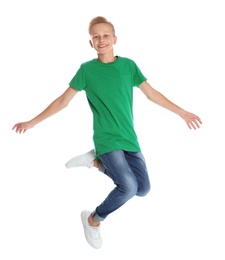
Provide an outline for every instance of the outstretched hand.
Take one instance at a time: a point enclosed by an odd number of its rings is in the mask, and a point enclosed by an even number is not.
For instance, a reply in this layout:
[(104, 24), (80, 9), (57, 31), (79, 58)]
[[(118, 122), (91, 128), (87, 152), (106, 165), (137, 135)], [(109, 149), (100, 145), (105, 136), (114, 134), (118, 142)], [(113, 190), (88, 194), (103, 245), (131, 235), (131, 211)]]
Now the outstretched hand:
[(188, 112), (187, 112), (183, 115), (181, 115), (181, 116), (186, 123), (189, 128), (189, 129), (193, 129), (197, 130), (195, 129), (200, 128), (200, 126), (202, 123), (201, 119), (196, 115), (192, 113)]
[(25, 122), (23, 122), (15, 124), (12, 129), (13, 130), (15, 130), (15, 132), (20, 134), (23, 133), (24, 133), (29, 129), (33, 127), (33, 124), (29, 121)]

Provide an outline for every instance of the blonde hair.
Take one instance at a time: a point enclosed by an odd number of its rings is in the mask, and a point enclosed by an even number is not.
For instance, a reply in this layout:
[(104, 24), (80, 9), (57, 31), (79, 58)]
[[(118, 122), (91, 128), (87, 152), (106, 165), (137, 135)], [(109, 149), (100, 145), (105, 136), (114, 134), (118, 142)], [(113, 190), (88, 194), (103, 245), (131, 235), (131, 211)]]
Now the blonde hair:
[(94, 25), (101, 23), (105, 23), (111, 26), (113, 31), (114, 37), (115, 35), (115, 29), (112, 23), (108, 21), (105, 17), (101, 16), (98, 16), (94, 18), (90, 21), (89, 26), (89, 30), (88, 28), (89, 34), (91, 34), (91, 30)]

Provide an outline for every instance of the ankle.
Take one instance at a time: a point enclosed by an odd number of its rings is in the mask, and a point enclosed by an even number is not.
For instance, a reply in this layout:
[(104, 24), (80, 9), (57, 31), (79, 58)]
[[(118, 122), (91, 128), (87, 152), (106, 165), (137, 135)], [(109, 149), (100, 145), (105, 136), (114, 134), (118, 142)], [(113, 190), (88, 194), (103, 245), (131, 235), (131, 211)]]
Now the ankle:
[(99, 164), (99, 161), (95, 160), (93, 162), (93, 167), (94, 167), (98, 168)]
[(92, 226), (96, 227), (100, 225), (100, 222), (99, 221), (95, 221), (92, 216), (91, 214), (88, 218), (88, 222), (90, 226)]

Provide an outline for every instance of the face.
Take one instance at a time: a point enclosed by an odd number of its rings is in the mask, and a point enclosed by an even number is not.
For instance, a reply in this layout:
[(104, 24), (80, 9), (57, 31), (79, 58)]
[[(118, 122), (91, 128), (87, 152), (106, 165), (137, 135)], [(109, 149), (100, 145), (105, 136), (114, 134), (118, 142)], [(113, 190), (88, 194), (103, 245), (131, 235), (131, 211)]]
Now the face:
[(104, 23), (100, 23), (95, 25), (94, 25), (91, 30), (91, 38), (90, 43), (92, 47), (96, 50), (98, 54), (106, 54), (110, 53), (113, 49), (113, 45), (115, 44), (117, 39), (116, 36), (114, 36), (112, 27), (109, 25)]

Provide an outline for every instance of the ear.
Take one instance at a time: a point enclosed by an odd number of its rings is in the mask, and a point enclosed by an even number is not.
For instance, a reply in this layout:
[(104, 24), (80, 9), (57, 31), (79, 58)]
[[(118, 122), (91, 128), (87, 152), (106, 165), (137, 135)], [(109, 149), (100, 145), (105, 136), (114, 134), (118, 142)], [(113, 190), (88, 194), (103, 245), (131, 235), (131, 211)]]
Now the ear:
[(114, 44), (116, 44), (117, 40), (117, 36), (114, 36)]
[(89, 40), (89, 42), (92, 48), (93, 48), (93, 45), (91, 40)]

